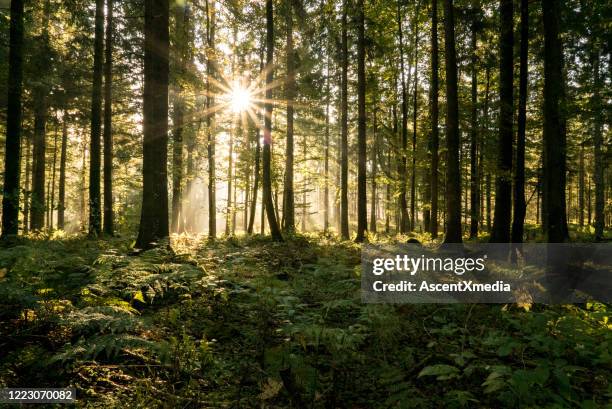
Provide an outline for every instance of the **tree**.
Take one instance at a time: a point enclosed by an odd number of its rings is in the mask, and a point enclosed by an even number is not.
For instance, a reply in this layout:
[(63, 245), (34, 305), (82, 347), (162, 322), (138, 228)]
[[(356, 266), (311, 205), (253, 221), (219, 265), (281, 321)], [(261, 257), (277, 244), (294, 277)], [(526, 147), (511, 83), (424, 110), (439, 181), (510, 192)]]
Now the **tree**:
[(169, 7), (168, 0), (145, 0), (145, 43), (144, 74), (143, 121), (144, 138), (143, 143), (143, 197), (140, 224), (136, 247), (142, 249), (150, 247), (154, 243), (169, 236), (168, 216), (167, 161), (168, 121), (169, 47)]
[(480, 6), (478, 1), (474, 1), (472, 7), (471, 40), (471, 113), (470, 136), (470, 238), (474, 238), (478, 236), (478, 226), (480, 209), (479, 208), (480, 190), (479, 192), (480, 183), (479, 176), (478, 151), (482, 149), (478, 144), (477, 89), (478, 78), (477, 71), (478, 70), (477, 63), (477, 37), (479, 21), (478, 20), (478, 14), (480, 11)]
[(406, 189), (407, 171), (407, 159), (406, 155), (408, 139), (407, 128), (408, 115), (407, 110), (407, 97), (404, 62), (402, 16), (401, 5), (400, 0), (397, 0), (397, 18), (400, 56), (400, 64), (401, 86), (402, 97), (401, 106), (402, 114), (400, 159), (398, 168), (400, 187), (399, 201), (400, 221), (400, 233), (406, 233), (409, 229), (409, 217), (407, 209)]
[(516, 160), (514, 182), (514, 213), (511, 236), (512, 242), (519, 243), (523, 242), (524, 223), (526, 211), (525, 190), (525, 147), (527, 94), (528, 74), (529, 13), (529, 5), (528, 0), (521, 0), (521, 17), (520, 30), (521, 34), (520, 45), (519, 101), (517, 127), (518, 125), (516, 152)]
[(446, 57), (446, 83), (447, 103), (446, 126), (447, 167), (446, 184), (446, 228), (445, 243), (462, 243), (461, 216), (461, 181), (459, 157), (458, 99), (457, 76), (457, 68), (455, 42), (455, 36), (454, 9), (453, 0), (444, 0), (445, 53)]
[(340, 217), (340, 225), (341, 237), (345, 240), (349, 239), (348, 206), (348, 41), (347, 26), (348, 0), (343, 0), (342, 11), (341, 46), (341, 108), (341, 177), (340, 208), (341, 212)]
[(172, 198), (171, 231), (178, 233), (183, 229), (182, 216), (183, 172), (183, 146), (185, 105), (183, 93), (183, 86), (185, 66), (187, 58), (187, 43), (188, 21), (189, 17), (187, 4), (183, 3), (174, 5), (175, 17), (175, 64), (173, 122), (173, 143), (172, 166), (172, 177), (173, 183)]
[(68, 133), (68, 113), (64, 104), (62, 123), (62, 138), (60, 156), (59, 188), (58, 191), (58, 221), (57, 225), (59, 230), (64, 230), (65, 226), (65, 200), (66, 192), (65, 188), (66, 184), (66, 167), (67, 155)]
[(23, 0), (12, 0), (10, 12), (10, 29), (8, 93), (6, 139), (4, 179), (2, 209), (2, 237), (5, 237), (18, 234), (18, 225), (20, 185), (21, 129), (22, 107), (23, 60), (24, 26), (24, 7)]
[(499, 128), (495, 201), (495, 206), (491, 242), (504, 243), (510, 241), (510, 229), (512, 205), (512, 182), (511, 178), (513, 149), (512, 145), (513, 135), (513, 26), (513, 0), (500, 0), (500, 19), (501, 23), (500, 44), (500, 83), (499, 87), (500, 101)]
[(273, 108), (271, 100), (272, 98), (272, 89), (270, 85), (273, 81), (274, 30), (273, 9), (273, 0), (266, 0), (266, 66), (266, 89), (265, 93), (266, 97), (264, 121), (264, 132), (262, 165), (262, 178), (263, 200), (268, 222), (273, 240), (278, 241), (283, 241), (283, 237), (279, 228), (276, 216), (272, 193), (271, 166), (272, 121), (272, 114)]
[(114, 235), (113, 189), (113, 148), (112, 125), (112, 81), (113, 59), (113, 33), (114, 29), (113, 8), (113, 0), (107, 0), (106, 31), (105, 65), (104, 68), (104, 129), (103, 136), (104, 154), (103, 158), (104, 164), (104, 179), (103, 230), (105, 234), (110, 236)]
[(600, 71), (600, 59), (599, 50), (594, 49), (592, 53), (593, 69), (593, 78), (594, 86), (592, 99), (593, 119), (593, 130), (594, 158), (595, 163), (594, 168), (595, 200), (595, 236), (596, 240), (602, 240), (604, 235), (605, 218), (604, 209), (605, 193), (604, 178), (604, 153), (602, 149), (603, 144), (602, 129), (603, 120), (602, 115), (601, 89), (603, 88)]
[(100, 181), (101, 177), (101, 140), (102, 91), (103, 69), (104, 37), (104, 0), (96, 0), (95, 25), (94, 52), (93, 80), (91, 112), (90, 155), (89, 182), (89, 234), (93, 236), (98, 236), (101, 232), (102, 225)]
[(430, 99), (430, 112), (431, 132), (430, 141), (431, 163), (431, 179), (430, 183), (431, 189), (430, 204), (430, 232), (433, 239), (437, 238), (438, 230), (438, 170), (439, 156), (438, 152), (439, 144), (439, 134), (438, 123), (439, 111), (438, 102), (439, 82), (438, 71), (439, 67), (438, 63), (439, 59), (438, 50), (438, 0), (432, 0), (431, 46), (431, 76)]
[(365, 233), (367, 229), (367, 187), (366, 182), (367, 178), (366, 171), (367, 154), (366, 149), (366, 91), (365, 56), (365, 30), (364, 7), (364, 0), (357, 0), (357, 7), (358, 55), (358, 81), (357, 85), (358, 91), (358, 204), (358, 220), (356, 242), (363, 242), (365, 238)]
[(46, 0), (43, 11), (42, 34), (36, 38), (35, 56), (33, 60), (33, 68), (39, 77), (32, 91), (34, 118), (33, 159), (32, 170), (32, 185), (30, 209), (30, 230), (37, 231), (44, 229), (45, 203), (46, 131), (49, 88), (47, 74), (49, 67), (51, 50), (49, 36), (49, 19), (51, 11), (50, 0)]
[(562, 107), (562, 100), (564, 96), (563, 85), (562, 47), (559, 30), (560, 18), (560, 2), (556, 0), (542, 0), (544, 31), (544, 91), (543, 164), (543, 223), (547, 240), (552, 243), (564, 242), (567, 237), (567, 228), (565, 216), (565, 171), (566, 167), (565, 136), (562, 127), (565, 113)]
[(287, 123), (284, 182), (283, 203), (283, 228), (287, 233), (295, 230), (294, 186), (294, 107), (293, 103), (295, 96), (295, 80), (293, 40), (293, 24), (292, 7), (291, 2), (286, 2), (286, 8), (285, 12), (286, 20), (287, 39), (286, 50), (286, 59), (287, 75), (285, 87), (285, 95), (287, 102), (286, 108), (287, 112)]
[(206, 118), (207, 140), (208, 168), (208, 225), (209, 229), (208, 234), (209, 238), (214, 239), (216, 236), (216, 186), (215, 141), (215, 122), (213, 106), (214, 106), (214, 96), (211, 89), (211, 84), (214, 80), (216, 69), (216, 55), (215, 44), (216, 22), (216, 0), (206, 0), (207, 28), (207, 55), (206, 78), (206, 110), (207, 114)]

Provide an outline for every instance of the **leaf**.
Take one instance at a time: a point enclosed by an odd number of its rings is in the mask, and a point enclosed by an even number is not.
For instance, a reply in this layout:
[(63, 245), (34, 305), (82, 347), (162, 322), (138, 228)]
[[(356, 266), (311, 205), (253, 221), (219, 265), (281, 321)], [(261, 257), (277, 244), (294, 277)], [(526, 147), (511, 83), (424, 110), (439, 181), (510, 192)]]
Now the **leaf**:
[(438, 364), (432, 365), (426, 367), (421, 370), (418, 376), (419, 378), (423, 376), (436, 376), (436, 380), (442, 380), (451, 379), (457, 377), (460, 373), (459, 369), (453, 366), (444, 364)]
[(142, 291), (138, 290), (140, 291), (135, 292), (134, 297), (133, 295), (133, 300), (139, 301), (140, 302), (144, 304), (145, 302), (144, 297)]

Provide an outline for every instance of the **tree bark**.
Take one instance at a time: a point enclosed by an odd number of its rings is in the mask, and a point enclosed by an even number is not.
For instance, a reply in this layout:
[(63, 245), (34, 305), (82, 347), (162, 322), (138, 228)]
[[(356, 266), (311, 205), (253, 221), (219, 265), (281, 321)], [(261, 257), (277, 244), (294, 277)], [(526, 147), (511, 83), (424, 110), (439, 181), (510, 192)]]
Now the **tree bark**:
[(213, 240), (216, 236), (216, 190), (215, 137), (214, 98), (211, 87), (216, 71), (216, 56), (215, 43), (216, 21), (216, 0), (206, 0), (207, 22), (207, 57), (206, 104), (207, 143), (208, 165), (208, 223), (209, 227), (208, 236)]
[(600, 91), (603, 86), (601, 79), (600, 68), (600, 56), (598, 50), (594, 50), (593, 61), (593, 72), (594, 86), (592, 99), (593, 115), (593, 124), (594, 162), (595, 160), (594, 169), (595, 201), (595, 240), (602, 240), (604, 236), (605, 219), (604, 210), (605, 198), (604, 194), (605, 190), (604, 169), (604, 153), (602, 150), (603, 145), (602, 128), (603, 119), (602, 114), (603, 109)]
[(23, 68), (24, 18), (24, 7), (23, 0), (12, 0), (10, 8), (9, 70), (8, 81), (7, 120), (4, 179), (2, 207), (2, 237), (17, 235), (19, 226), (20, 171), (21, 143), (22, 102)]
[(114, 0), (107, 0), (106, 33), (105, 64), (104, 69), (104, 130), (103, 135), (104, 155), (103, 159), (104, 163), (104, 182), (103, 187), (104, 193), (103, 216), (103, 230), (106, 235), (110, 236), (114, 235), (113, 189), (113, 149), (112, 126), (112, 75), (113, 63), (112, 59), (114, 22), (113, 14)]
[(501, 22), (500, 45), (500, 81), (499, 85), (500, 103), (499, 130), (496, 183), (495, 205), (492, 234), (491, 235), (490, 242), (505, 243), (510, 242), (510, 230), (512, 205), (512, 181), (513, 125), (513, 14), (513, 0), (500, 0), (500, 16)]
[(265, 208), (268, 222), (273, 240), (278, 241), (284, 241), (278, 225), (272, 194), (271, 165), (272, 124), (272, 118), (273, 106), (271, 101), (273, 96), (271, 85), (274, 77), (273, 66), (274, 42), (273, 0), (266, 0), (266, 66), (267, 73), (266, 76), (266, 90), (265, 94), (266, 98), (264, 124), (263, 163), (263, 173), (262, 177), (263, 187), (263, 201)]
[(104, 39), (104, 0), (96, 0), (95, 25), (94, 52), (93, 80), (91, 114), (90, 153), (89, 184), (89, 234), (94, 237), (100, 236), (101, 230), (101, 194), (100, 190), (101, 172), (101, 145), (102, 123), (101, 119), (102, 111), (102, 91), (103, 69)]
[(341, 96), (341, 196), (340, 201), (341, 205), (340, 226), (342, 240), (349, 240), (348, 203), (348, 41), (347, 26), (348, 0), (343, 0), (341, 44), (342, 51)]
[(563, 131), (564, 116), (565, 112), (562, 108), (563, 88), (563, 82), (562, 46), (560, 36), (560, 2), (555, 0), (542, 0), (544, 27), (544, 148), (543, 156), (544, 160), (543, 173), (543, 222), (547, 239), (550, 243), (564, 242), (567, 237), (567, 228), (565, 216), (565, 172), (566, 168), (565, 135)]
[(286, 112), (287, 129), (286, 138), (285, 167), (283, 201), (283, 231), (292, 233), (295, 229), (295, 209), (294, 186), (294, 107), (293, 103), (295, 96), (295, 79), (293, 47), (293, 25), (292, 6), (291, 2), (286, 2), (286, 28), (287, 32), (286, 57), (287, 78), (285, 84)]
[(445, 243), (462, 243), (461, 210), (461, 179), (459, 157), (459, 151), (460, 147), (458, 123), (458, 98), (457, 75), (457, 66), (455, 44), (455, 29), (453, 0), (444, 0), (444, 13), (446, 64), (446, 80), (447, 102), (446, 129), (447, 165), (446, 174), (446, 228)]
[(407, 152), (408, 134), (407, 123), (408, 119), (407, 106), (407, 95), (404, 64), (403, 37), (401, 2), (397, 0), (397, 17), (399, 44), (400, 58), (401, 85), (402, 95), (401, 109), (402, 113), (401, 138), (401, 142), (400, 159), (398, 169), (398, 175), (400, 186), (399, 202), (400, 212), (400, 224), (399, 228), (401, 234), (409, 231), (409, 217), (407, 207), (406, 191), (407, 171)]
[(367, 143), (366, 138), (366, 87), (365, 64), (365, 30), (364, 7), (364, 0), (358, 0), (357, 5), (358, 45), (358, 135), (358, 198), (357, 202), (358, 208), (358, 220), (356, 242), (363, 242), (365, 238), (365, 233), (367, 229), (367, 177), (366, 173), (367, 151), (366, 147)]
[(514, 190), (514, 215), (511, 236), (512, 242), (520, 244), (523, 240), (525, 216), (526, 212), (525, 189), (525, 169), (526, 117), (528, 74), (528, 54), (529, 32), (529, 5), (528, 0), (521, 0), (521, 27), (520, 56), (519, 90), (518, 125), (517, 139)]
[(378, 166), (377, 159), (379, 147), (378, 138), (378, 127), (377, 116), (378, 110), (376, 106), (375, 106), (373, 114), (373, 142), (371, 152), (372, 171), (371, 176), (371, 196), (370, 219), (370, 224), (369, 229), (372, 233), (376, 233), (377, 229), (377, 214), (376, 210), (377, 204), (377, 168)]
[(434, 239), (438, 237), (438, 173), (439, 155), (438, 151), (439, 147), (439, 128), (438, 130), (439, 114), (438, 98), (439, 90), (439, 79), (438, 74), (439, 66), (438, 43), (438, 0), (432, 0), (431, 48), (431, 77), (430, 98), (431, 138), (430, 142), (431, 160), (431, 179), (430, 184), (431, 188), (430, 205), (430, 227), (429, 231)]
[(189, 17), (187, 3), (175, 5), (175, 36), (176, 40), (175, 61), (175, 77), (173, 117), (173, 127), (172, 182), (173, 180), (172, 200), (171, 231), (175, 233), (179, 233), (184, 230), (183, 221), (183, 174), (184, 140), (185, 126), (184, 122), (185, 110), (185, 105), (183, 91), (183, 83), (185, 80), (185, 72), (187, 60), (188, 36), (188, 29)]
[(65, 229), (65, 196), (66, 174), (67, 148), (68, 129), (67, 122), (68, 121), (66, 109), (64, 108), (62, 123), (62, 140), (60, 158), (60, 164), (58, 202), (58, 229), (63, 230)]
[(471, 27), (471, 105), (470, 154), (470, 238), (475, 238), (478, 236), (479, 212), (480, 214), (479, 201), (480, 194), (479, 190), (480, 186), (479, 174), (478, 153), (482, 148), (478, 146), (478, 122), (477, 111), (478, 107), (477, 94), (477, 88), (478, 78), (477, 71), (478, 67), (477, 50), (477, 34), (478, 28), (477, 13), (480, 11), (478, 2), (474, 2), (472, 11), (473, 15), (473, 19)]
[(168, 212), (167, 166), (168, 118), (169, 47), (169, 5), (168, 0), (145, 0), (145, 44), (144, 77), (143, 126), (144, 133), (143, 152), (143, 199), (139, 233), (135, 247), (142, 249), (150, 247), (155, 241), (169, 237)]

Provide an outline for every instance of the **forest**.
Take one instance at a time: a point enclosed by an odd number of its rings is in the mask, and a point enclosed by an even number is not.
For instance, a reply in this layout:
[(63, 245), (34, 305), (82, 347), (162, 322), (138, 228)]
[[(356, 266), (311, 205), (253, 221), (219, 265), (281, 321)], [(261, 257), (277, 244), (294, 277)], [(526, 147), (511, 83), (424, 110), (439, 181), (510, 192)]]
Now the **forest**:
[(0, 0), (0, 159), (2, 198), (0, 233), (0, 388), (75, 388), (74, 407), (185, 408), (603, 408), (612, 405), (612, 329), (609, 303), (596, 299), (580, 304), (366, 304), (361, 300), (362, 245), (410, 242), (430, 246), (454, 243), (612, 243), (612, 0)]

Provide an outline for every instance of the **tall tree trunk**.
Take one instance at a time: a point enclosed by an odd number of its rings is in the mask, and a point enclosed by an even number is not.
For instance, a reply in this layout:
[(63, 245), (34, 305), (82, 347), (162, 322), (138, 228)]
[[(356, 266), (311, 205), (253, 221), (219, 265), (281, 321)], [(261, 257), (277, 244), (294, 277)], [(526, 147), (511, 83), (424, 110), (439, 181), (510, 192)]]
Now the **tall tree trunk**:
[(53, 149), (52, 174), (51, 183), (50, 197), (49, 218), (48, 227), (51, 232), (53, 229), (53, 223), (54, 221), (53, 214), (55, 207), (55, 197), (56, 175), (57, 156), (58, 132), (58, 128), (59, 124), (56, 115), (55, 122), (54, 144)]
[(113, 149), (112, 126), (112, 63), (114, 21), (113, 14), (114, 0), (107, 0), (106, 31), (105, 65), (104, 68), (104, 129), (103, 136), (104, 154), (103, 158), (104, 164), (104, 181), (103, 188), (104, 192), (103, 215), (103, 232), (110, 237), (114, 235), (113, 189)]
[(340, 227), (342, 240), (349, 240), (348, 203), (348, 41), (347, 26), (348, 0), (343, 0), (341, 44), (342, 51), (341, 94), (341, 198), (340, 200), (341, 204)]
[(329, 59), (329, 52), (327, 57), (326, 88), (325, 124), (325, 136), (324, 159), (324, 231), (326, 234), (329, 230), (329, 213), (330, 209), (329, 196), (329, 167), (330, 145), (330, 73), (329, 75), (330, 67)]
[(513, 6), (513, 0), (500, 0), (500, 16), (501, 22), (500, 45), (500, 80), (499, 87), (500, 101), (499, 132), (497, 162), (495, 205), (491, 242), (506, 243), (510, 241), (510, 229), (512, 206), (512, 185), (513, 121)]
[(358, 90), (358, 187), (358, 199), (357, 201), (358, 209), (357, 213), (358, 219), (356, 242), (362, 242), (365, 238), (365, 233), (367, 229), (367, 180), (366, 169), (367, 155), (366, 148), (367, 144), (366, 137), (366, 87), (365, 64), (365, 29), (364, 6), (364, 0), (358, 0), (357, 5), (358, 57), (358, 82), (357, 86)]
[(274, 77), (273, 66), (274, 44), (273, 0), (266, 0), (266, 66), (266, 89), (265, 93), (266, 99), (265, 107), (264, 126), (263, 161), (263, 173), (262, 178), (263, 198), (262, 200), (265, 207), (268, 222), (273, 240), (278, 241), (284, 241), (278, 224), (272, 194), (271, 163), (272, 123), (272, 118), (273, 106), (271, 101), (273, 96), (271, 86)]
[(439, 114), (438, 98), (439, 88), (439, 79), (438, 74), (439, 66), (438, 43), (438, 0), (432, 0), (431, 48), (431, 79), (430, 96), (431, 138), (430, 142), (431, 158), (431, 177), (430, 184), (431, 188), (430, 205), (430, 227), (429, 231), (434, 239), (438, 237), (438, 173), (439, 155), (438, 151), (439, 147), (439, 128), (438, 130)]
[(584, 142), (580, 142), (579, 165), (579, 172), (578, 179), (579, 177), (578, 198), (578, 218), (579, 226), (582, 227), (584, 226), (584, 220), (585, 198), (585, 166), (584, 159), (585, 161), (584, 152)]
[(145, 0), (145, 43), (144, 76), (143, 126), (144, 131), (143, 154), (143, 199), (140, 226), (136, 247), (140, 249), (150, 247), (155, 241), (169, 237), (168, 212), (167, 166), (168, 118), (169, 47), (169, 5), (168, 0)]
[(237, 121), (234, 117), (234, 124), (233, 124), (229, 134), (230, 138), (229, 143), (228, 162), (227, 185), (227, 199), (226, 214), (225, 235), (228, 236), (230, 235), (233, 228), (232, 225), (232, 221), (233, 207), (236, 205), (232, 203), (233, 173), (233, 165), (234, 133), (237, 129)]
[(566, 167), (565, 134), (562, 129), (564, 121), (563, 117), (565, 113), (562, 108), (563, 88), (563, 80), (562, 47), (559, 30), (560, 18), (560, 2), (556, 0), (542, 0), (544, 27), (544, 122), (543, 211), (544, 226), (548, 242), (553, 243), (566, 241), (567, 235), (567, 227), (564, 213), (565, 193), (565, 171)]
[(403, 15), (400, 0), (397, 0), (397, 17), (399, 44), (400, 58), (401, 85), (402, 95), (401, 108), (402, 114), (401, 137), (400, 159), (398, 168), (400, 188), (399, 200), (400, 214), (400, 224), (399, 229), (401, 233), (406, 233), (409, 229), (409, 217), (407, 207), (406, 191), (407, 171), (407, 152), (408, 134), (407, 123), (408, 119), (407, 106), (407, 95), (404, 64), (403, 23), (402, 25)]
[(291, 2), (286, 2), (286, 31), (287, 29), (286, 60), (287, 76), (285, 86), (285, 96), (287, 101), (286, 110), (287, 131), (286, 138), (285, 167), (283, 201), (283, 229), (287, 232), (291, 232), (295, 230), (294, 168), (294, 107), (293, 103), (295, 96), (295, 82), (293, 40), (293, 25), (292, 6)]
[(457, 64), (456, 60), (454, 10), (453, 0), (444, 0), (445, 51), (446, 55), (446, 82), (447, 100), (446, 133), (447, 160), (445, 197), (446, 211), (446, 228), (445, 243), (462, 243), (461, 208), (461, 178), (459, 158), (460, 140), (459, 142), (458, 114)]
[(11, 0), (10, 17), (9, 69), (8, 84), (7, 120), (5, 158), (4, 181), (2, 207), (2, 237), (18, 235), (19, 217), (21, 138), (23, 67), (24, 9), (23, 0)]
[(414, 22), (414, 80), (413, 103), (413, 123), (412, 146), (411, 186), (410, 195), (410, 225), (409, 227), (411, 231), (415, 231), (416, 213), (416, 153), (417, 131), (418, 99), (418, 56), (419, 34), (419, 19), (420, 1), (417, 1)]
[[(86, 218), (87, 214), (86, 210), (86, 194), (87, 186), (86, 175), (87, 165), (86, 167), (88, 152), (87, 147), (87, 143), (84, 136), (82, 138), (82, 154), (80, 182), (80, 226), (80, 230), (84, 232), (87, 227), (87, 222)], [(85, 133), (85, 129), (81, 129), (81, 136)]]
[(477, 35), (478, 27), (477, 14), (480, 10), (480, 4), (476, 0), (473, 4), (473, 19), (471, 27), (471, 71), (471, 113), (470, 146), (470, 238), (474, 238), (478, 236), (479, 212), (480, 214), (479, 204), (480, 188), (478, 156), (478, 151), (483, 149), (478, 145), (477, 88), (478, 79), (477, 70)]
[(60, 159), (59, 187), (58, 208), (58, 224), (57, 222), (58, 229), (63, 230), (65, 229), (65, 197), (66, 175), (67, 148), (68, 130), (67, 121), (68, 121), (66, 109), (64, 108), (62, 123), (62, 139)]
[(208, 223), (209, 227), (208, 236), (213, 240), (216, 236), (216, 186), (215, 141), (215, 134), (216, 130), (214, 114), (214, 98), (211, 87), (213, 81), (216, 74), (215, 38), (216, 26), (216, 0), (206, 0), (207, 24), (207, 49), (208, 53), (207, 57), (206, 102), (206, 108), (207, 115), (206, 119), (207, 129), (208, 178)]
[(24, 206), (23, 211), (23, 217), (24, 221), (23, 226), (23, 234), (27, 234), (29, 232), (30, 222), (29, 224), (30, 210), (30, 206), (31, 188), (30, 184), (31, 178), (31, 150), (31, 137), (25, 136), (26, 149), (25, 166)]
[(525, 190), (525, 174), (526, 112), (527, 98), (528, 70), (529, 12), (529, 7), (528, 0), (521, 0), (521, 29), (520, 52), (519, 93), (518, 129), (517, 138), (514, 190), (514, 216), (513, 220), (511, 238), (513, 243), (519, 243), (523, 242), (524, 224), (526, 211)]
[(377, 116), (378, 110), (375, 106), (373, 114), (373, 141), (371, 153), (372, 168), (371, 179), (371, 197), (370, 220), (370, 225), (369, 229), (372, 233), (376, 233), (377, 229), (377, 214), (376, 210), (377, 204), (377, 157), (379, 152), (378, 133), (378, 127)]
[(100, 190), (101, 172), (101, 137), (102, 131), (101, 127), (102, 103), (103, 58), (104, 50), (104, 0), (96, 0), (95, 25), (94, 52), (93, 80), (91, 114), (90, 164), (89, 173), (89, 234), (95, 237), (101, 233), (101, 194)]
[(602, 128), (603, 121), (602, 114), (602, 102), (600, 93), (603, 86), (601, 79), (600, 68), (600, 56), (598, 50), (594, 50), (593, 61), (593, 72), (594, 86), (592, 99), (593, 115), (593, 122), (594, 166), (595, 204), (595, 236), (596, 240), (601, 240), (604, 236), (605, 219), (604, 216), (604, 207), (605, 199), (604, 194), (605, 190), (604, 169), (604, 153), (602, 150), (603, 145)]
[(175, 63), (175, 88), (173, 115), (174, 113), (173, 124), (174, 128), (173, 133), (172, 178), (173, 182), (172, 199), (171, 231), (177, 233), (184, 229), (183, 222), (183, 161), (184, 154), (183, 150), (185, 129), (184, 121), (185, 111), (185, 105), (183, 91), (183, 82), (185, 81), (188, 52), (189, 9), (186, 3), (175, 5), (175, 34), (176, 40)]

